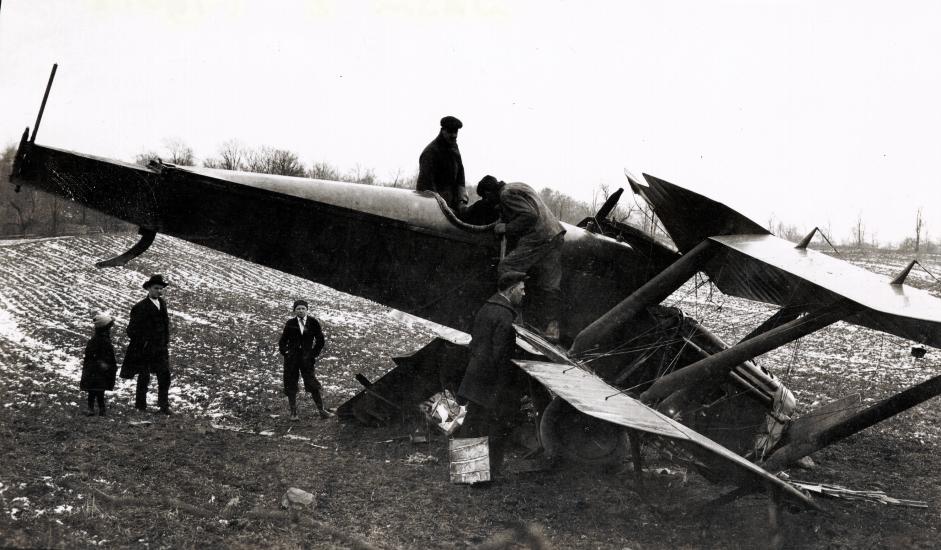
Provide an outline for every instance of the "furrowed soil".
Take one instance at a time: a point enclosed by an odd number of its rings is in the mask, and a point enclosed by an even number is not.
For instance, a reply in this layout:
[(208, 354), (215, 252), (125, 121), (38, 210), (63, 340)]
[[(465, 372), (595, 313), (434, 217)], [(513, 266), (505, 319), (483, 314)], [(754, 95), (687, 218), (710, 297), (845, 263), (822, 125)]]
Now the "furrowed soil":
[[(766, 495), (750, 495), (720, 507), (709, 502), (729, 491), (650, 453), (641, 491), (629, 466), (608, 471), (572, 467), (534, 473), (508, 473), (492, 485), (472, 487), (448, 483), (447, 440), (428, 429), (429, 443), (411, 443), (408, 428), (368, 428), (335, 419), (319, 420), (309, 399), (301, 399), (301, 422), (288, 421), (276, 342), (293, 299), (306, 297), (329, 339), (318, 368), (328, 406), (337, 406), (358, 391), (355, 372), (374, 379), (393, 367), (390, 357), (418, 349), (434, 336), (428, 329), (394, 319), (383, 306), (171, 238), (159, 236), (150, 250), (126, 268), (95, 270), (94, 262), (125, 250), (137, 237), (120, 235), (3, 242), (0, 251), (0, 546), (38, 548), (367, 548), (771, 548), (936, 548), (941, 517), (940, 403), (935, 399), (814, 454), (815, 468), (789, 470), (792, 480), (840, 485), (855, 490), (882, 490), (891, 497), (927, 502), (927, 508), (814, 497), (824, 511), (795, 511), (773, 505)], [(757, 359), (795, 391), (801, 412), (858, 391), (869, 404), (941, 372), (938, 349), (918, 361), (910, 355), (912, 342), (841, 323)], [(113, 337), (120, 361), (127, 343), (124, 331), (130, 306), (144, 296), (139, 284), (155, 271), (167, 274), (174, 281), (167, 293), (173, 331), (171, 345), (173, 417), (133, 411), (133, 381), (119, 381), (105, 417), (85, 417), (85, 395), (78, 390), (81, 354), (91, 332), (89, 311), (106, 310), (117, 316)], [(769, 306), (728, 298), (696, 280), (667, 300), (733, 342), (773, 312)], [(907, 259), (892, 254), (875, 253), (848, 259), (888, 277), (902, 269)], [(314, 494), (316, 504), (297, 511), (281, 511), (281, 497), (292, 486)], [(938, 294), (938, 283), (916, 268), (909, 282)], [(926, 257), (921, 263), (941, 274), (939, 257)]]

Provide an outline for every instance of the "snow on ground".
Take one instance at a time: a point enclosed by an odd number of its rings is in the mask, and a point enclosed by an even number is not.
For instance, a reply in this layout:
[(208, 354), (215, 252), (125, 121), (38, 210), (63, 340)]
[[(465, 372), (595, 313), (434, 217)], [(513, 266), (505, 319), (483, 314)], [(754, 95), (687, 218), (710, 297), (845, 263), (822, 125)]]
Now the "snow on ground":
[[(56, 400), (66, 405), (82, 400), (77, 386), (85, 341), (92, 335), (91, 313), (105, 310), (117, 318), (112, 334), (120, 363), (127, 341), (124, 332), (131, 306), (146, 295), (140, 285), (154, 272), (165, 273), (172, 282), (166, 293), (172, 324), (171, 361), (175, 378), (169, 393), (172, 407), (210, 416), (236, 415), (258, 400), (259, 392), (280, 390), (281, 359), (275, 345), (296, 297), (310, 301), (313, 314), (321, 320), (328, 341), (317, 372), (334, 405), (359, 390), (352, 375), (360, 371), (373, 378), (392, 367), (389, 357), (415, 349), (433, 336), (426, 328), (410, 326), (387, 315), (387, 308), (296, 277), (248, 263), (180, 240), (159, 236), (148, 252), (124, 268), (95, 269), (93, 263), (126, 250), (138, 237), (131, 235), (107, 235), (6, 242), (0, 251), (0, 376), (9, 381), (22, 404), (40, 398)], [(133, 400), (133, 381), (119, 380), (114, 395), (120, 400)]]
[[(0, 250), (0, 371), (5, 379), (11, 377), (26, 401), (42, 387), (58, 389), (52, 392), (59, 401), (69, 404), (80, 397), (77, 387), (82, 349), (91, 332), (90, 313), (105, 310), (117, 318), (113, 336), (120, 360), (127, 342), (124, 332), (130, 307), (145, 295), (140, 285), (151, 273), (162, 272), (173, 281), (167, 293), (173, 327), (171, 358), (176, 377), (171, 389), (172, 406), (211, 416), (232, 415), (255, 402), (260, 391), (278, 391), (281, 359), (275, 345), (294, 298), (308, 299), (329, 340), (317, 371), (328, 393), (342, 399), (358, 390), (352, 376), (359, 371), (372, 378), (391, 368), (389, 357), (414, 350), (434, 336), (435, 328), (372, 302), (169, 237), (159, 236), (149, 251), (124, 268), (95, 269), (93, 263), (124, 251), (136, 241), (137, 235), (98, 235), (90, 236), (5, 242)], [(940, 369), (936, 353), (916, 361), (910, 355), (911, 342), (840, 322), (757, 359), (783, 379), (805, 404), (838, 394), (841, 388), (819, 388), (812, 381), (823, 372), (841, 372), (850, 384), (878, 383), (896, 387), (914, 384)], [(700, 276), (683, 286), (664, 303), (679, 307), (728, 342), (734, 342), (774, 312), (774, 307), (722, 295)], [(887, 276), (894, 276), (909, 260), (899, 253), (865, 257), (844, 254), (843, 258)], [(939, 284), (917, 266), (909, 281), (939, 295)], [(941, 272), (941, 257), (934, 255), (920, 260), (931, 272)], [(133, 393), (132, 382), (120, 381), (115, 394), (126, 400)]]

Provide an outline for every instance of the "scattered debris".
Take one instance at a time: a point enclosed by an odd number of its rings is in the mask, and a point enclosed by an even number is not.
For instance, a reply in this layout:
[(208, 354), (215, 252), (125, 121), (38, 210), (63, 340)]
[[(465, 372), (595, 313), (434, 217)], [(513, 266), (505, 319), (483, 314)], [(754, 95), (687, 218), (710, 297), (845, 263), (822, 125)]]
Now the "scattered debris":
[(288, 489), (282, 498), (281, 503), (281, 508), (302, 507), (316, 507), (316, 498), (313, 494), (297, 488), (292, 487)]
[(858, 500), (881, 503), (881, 504), (913, 507), (918, 508), (928, 508), (927, 502), (914, 500), (902, 499), (891, 497), (881, 490), (852, 490), (841, 486), (816, 483), (801, 482), (792, 480), (790, 483), (805, 491), (812, 493), (835, 498), (840, 498), (848, 500)]
[(462, 423), (466, 413), (466, 407), (459, 404), (450, 391), (446, 391), (437, 393), (420, 405), (420, 408), (425, 415), (429, 422), (433, 424), (447, 435), (452, 435)]
[(437, 457), (418, 452), (410, 455), (405, 459), (405, 463), (410, 464), (436, 464), (439, 462)]
[(134, 426), (140, 426), (149, 425), (153, 424), (153, 422), (149, 420), (144, 420), (142, 421), (129, 421), (128, 424)]

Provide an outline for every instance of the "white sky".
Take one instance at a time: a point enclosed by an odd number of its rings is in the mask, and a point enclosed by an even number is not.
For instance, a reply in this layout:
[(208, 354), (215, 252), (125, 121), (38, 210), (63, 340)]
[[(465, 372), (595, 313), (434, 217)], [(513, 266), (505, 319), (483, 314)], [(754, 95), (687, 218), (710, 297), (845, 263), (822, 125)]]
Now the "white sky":
[(5, 0), (0, 11), (0, 144), (17, 141), (24, 127), (33, 124), (52, 62), (60, 65), (38, 137), (39, 143), (125, 160), (146, 149), (158, 150), (167, 138), (182, 138), (200, 157), (215, 156), (219, 144), (233, 137), (250, 146), (266, 145), (294, 150), (304, 162), (326, 161), (341, 169), (372, 168), (382, 180), (415, 172), (420, 151), (437, 134), (439, 117), (450, 113), (465, 121), (459, 140), (470, 186), (486, 174), (558, 189), (588, 202), (599, 183), (625, 187), (624, 169), (651, 174), (720, 200), (765, 225), (771, 216), (800, 227), (830, 226), (837, 240), (846, 238), (859, 215), (882, 243), (912, 235), (916, 209), (923, 207), (931, 239), (941, 238), (941, 203), (936, 164), (941, 156), (941, 2), (802, 1), (420, 2), (314, 2)]

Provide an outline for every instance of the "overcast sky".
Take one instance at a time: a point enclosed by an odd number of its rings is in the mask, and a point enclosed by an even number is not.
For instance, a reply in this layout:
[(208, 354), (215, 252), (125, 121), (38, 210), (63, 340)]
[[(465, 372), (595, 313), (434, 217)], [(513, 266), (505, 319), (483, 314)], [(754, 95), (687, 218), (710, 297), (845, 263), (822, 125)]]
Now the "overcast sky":
[(922, 206), (932, 239), (941, 239), (941, 189), (937, 165), (941, 157), (941, 2), (800, 1), (422, 2), (316, 2), (4, 0), (0, 12), (0, 141), (15, 142), (25, 126), (33, 124), (52, 63), (60, 64), (37, 142), (126, 161), (175, 137), (189, 143), (199, 157), (214, 156), (220, 143), (235, 137), (250, 147), (264, 145), (294, 150), (306, 164), (324, 160), (344, 170), (371, 167), (382, 180), (416, 171), (419, 152), (437, 134), (439, 117), (450, 113), (465, 121), (459, 140), (470, 185), (489, 172), (501, 179), (557, 189), (588, 202), (599, 185), (625, 186), (624, 170), (649, 173), (720, 200), (766, 225), (770, 216), (801, 227), (830, 226), (837, 239), (845, 240), (859, 215), (882, 243), (912, 235), (916, 210)]

